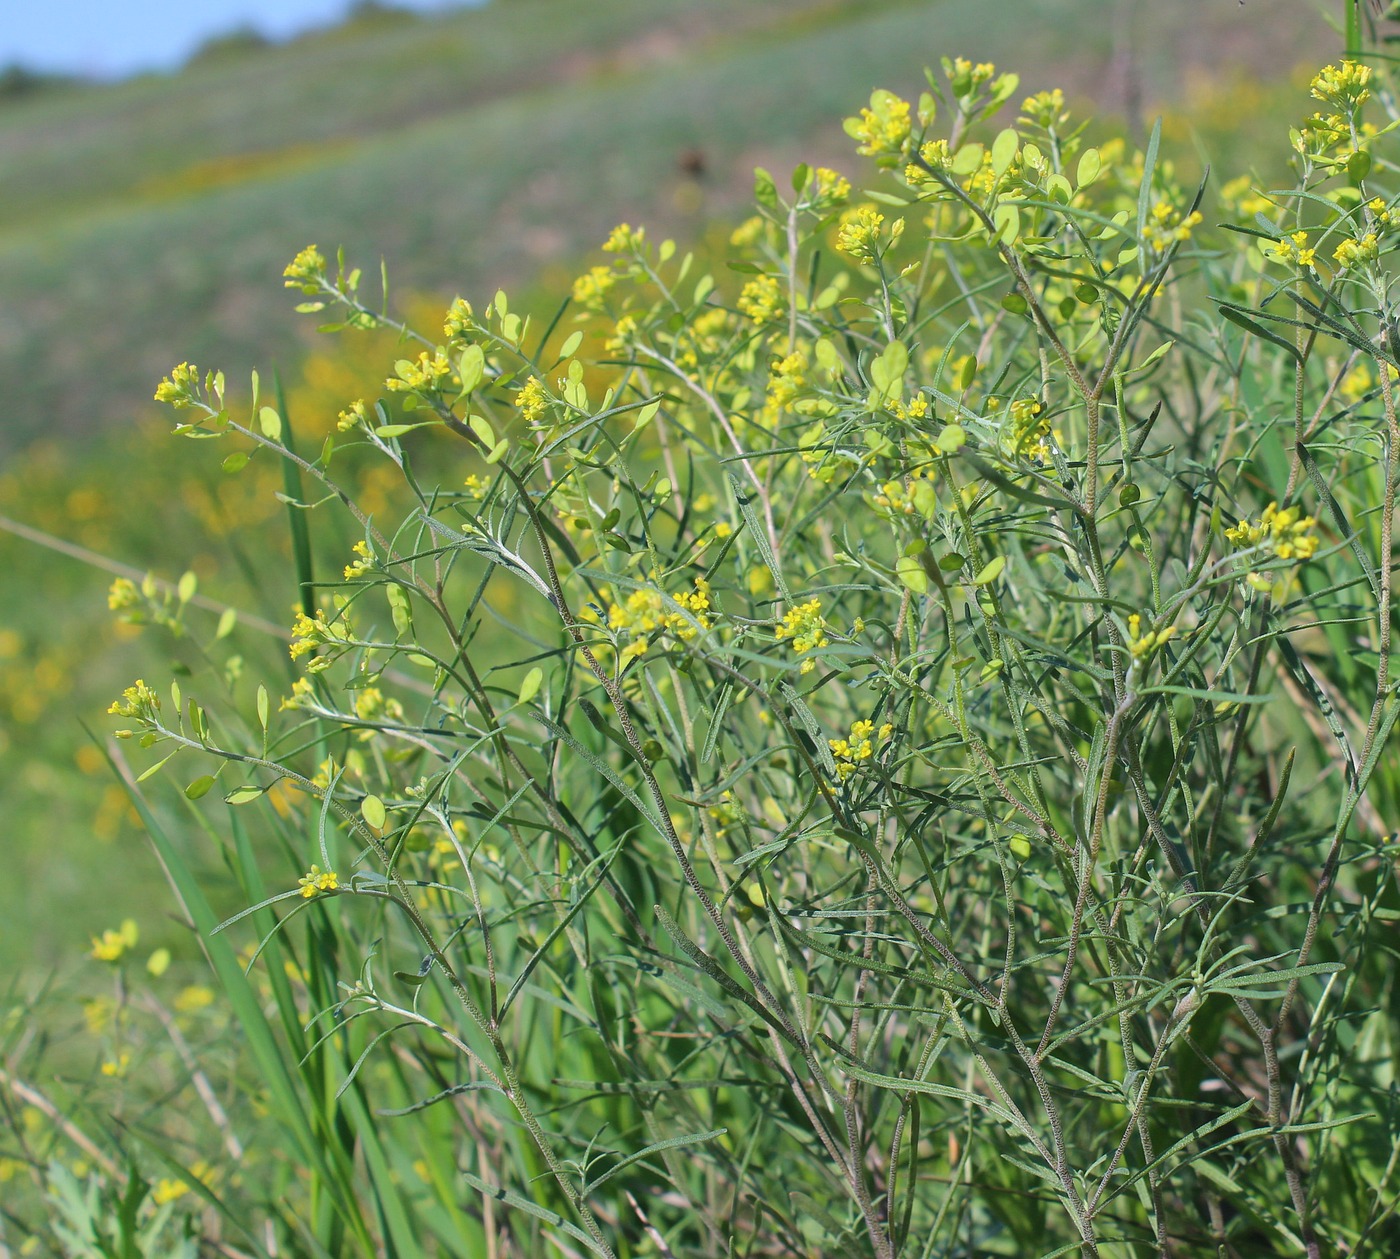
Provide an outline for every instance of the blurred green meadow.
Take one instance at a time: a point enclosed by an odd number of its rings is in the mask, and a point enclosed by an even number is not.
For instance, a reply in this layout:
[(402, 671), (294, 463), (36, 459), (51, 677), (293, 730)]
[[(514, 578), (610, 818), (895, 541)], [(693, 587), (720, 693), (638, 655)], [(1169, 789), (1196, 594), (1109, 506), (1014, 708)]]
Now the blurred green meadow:
[[(130, 680), (173, 656), (192, 670), (212, 663), (234, 689), (253, 660), (287, 656), (274, 628), (288, 624), (296, 593), (290, 572), (282, 589), (250, 581), (254, 557), (288, 552), (278, 470), (227, 478), (213, 453), (172, 441), (150, 398), (156, 381), (181, 359), (223, 369), (234, 386), (254, 367), (285, 380), (288, 414), (301, 441), (317, 445), (346, 401), (375, 393), (372, 357), (320, 344), (281, 287), (281, 268), (303, 244), (340, 247), (370, 274), (378, 258), (429, 321), (456, 292), (480, 300), (505, 286), (515, 309), (549, 316), (612, 225), (627, 219), (688, 245), (721, 239), (750, 197), (755, 164), (782, 171), (803, 160), (853, 168), (839, 120), (879, 85), (917, 93), (925, 67), (950, 54), (1014, 64), (1027, 91), (1057, 85), (1127, 130), (1160, 113), (1174, 152), (1235, 169), (1243, 153), (1278, 151), (1275, 104), (1299, 105), (1307, 75), (1340, 46), (1312, 0), (1182, 6), (1107, 5), (1098, 0), (1014, 0), (999, 7), (995, 25), (973, 0), (503, 0), (433, 19), (383, 12), (270, 49), (227, 42), (174, 75), (37, 90), (0, 101), (0, 725), (0, 798), (4, 798), (9, 876), (0, 887), (0, 963), (66, 967), (81, 962), (91, 936), (129, 916), (140, 920), (143, 946), (193, 952), (173, 918), (161, 872), (87, 728), (106, 738), (105, 705)], [(113, 625), (104, 592), (128, 568), (172, 581), (191, 570), (199, 583), (185, 635)], [(223, 606), (244, 614), (226, 638), (213, 637)]]

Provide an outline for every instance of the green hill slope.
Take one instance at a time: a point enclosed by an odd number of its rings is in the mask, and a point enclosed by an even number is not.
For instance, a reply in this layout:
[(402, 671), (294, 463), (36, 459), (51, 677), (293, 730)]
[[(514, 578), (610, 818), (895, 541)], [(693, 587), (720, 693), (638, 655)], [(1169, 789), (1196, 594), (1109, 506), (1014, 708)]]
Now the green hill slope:
[[(370, 264), (382, 251), (399, 283), (439, 291), (481, 292), (531, 279), (549, 261), (575, 258), (623, 216), (687, 232), (743, 201), (752, 164), (813, 156), (848, 161), (838, 122), (878, 83), (916, 88), (922, 67), (946, 53), (996, 59), (1020, 69), (1027, 84), (1122, 94), (1123, 51), (1136, 46), (1146, 100), (1173, 99), (1190, 70), (1246, 66), (1276, 75), (1331, 49), (1311, 0), (1274, 0), (1267, 8), (1164, 6), (1117, 23), (1100, 0), (1007, 0), (990, 24), (985, 5), (966, 0), (605, 0), (504, 0), (437, 19), (378, 19), (161, 77), (29, 98), (0, 109), (0, 449), (17, 447), (39, 432), (81, 434), (145, 410), (152, 384), (175, 358), (206, 359), (215, 348), (232, 379), (257, 361), (294, 357), (304, 333), (276, 292), (279, 267), (306, 241), (344, 245)], [(704, 161), (698, 180), (679, 169), (685, 154)]]

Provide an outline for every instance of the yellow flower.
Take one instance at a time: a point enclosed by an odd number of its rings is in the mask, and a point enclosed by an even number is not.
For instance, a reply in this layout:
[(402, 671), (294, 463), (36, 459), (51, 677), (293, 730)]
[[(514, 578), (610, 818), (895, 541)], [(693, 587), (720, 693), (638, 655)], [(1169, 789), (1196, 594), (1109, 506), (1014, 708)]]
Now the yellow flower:
[(641, 247), (645, 239), (645, 228), (632, 228), (630, 224), (624, 223), (615, 227), (602, 247), (603, 251), (613, 253), (634, 252)]
[(140, 678), (133, 685), (125, 689), (121, 697), (110, 705), (107, 711), (110, 715), (147, 720), (154, 720), (160, 708), (160, 699), (152, 689)]
[(1151, 248), (1159, 252), (1164, 252), (1173, 244), (1184, 242), (1189, 239), (1193, 228), (1203, 220), (1200, 212), (1193, 212), (1183, 217), (1180, 211), (1165, 200), (1159, 200), (1153, 207), (1144, 225), (1143, 238)]
[(352, 551), (358, 557), (344, 568), (344, 579), (353, 580), (363, 577), (373, 569), (375, 561), (375, 557), (365, 541), (361, 540), (353, 544)]
[(395, 376), (385, 379), (385, 388), (392, 392), (407, 392), (425, 394), (439, 392), (453, 380), (454, 372), (444, 350), (439, 348), (431, 355), (426, 351), (421, 352), (416, 360), (403, 359), (395, 363)]
[(752, 216), (734, 229), (730, 236), (730, 244), (739, 248), (746, 248), (756, 243), (762, 235), (766, 220), (759, 216)]
[(462, 340), (470, 330), (476, 326), (473, 309), (467, 300), (459, 296), (453, 300), (444, 316), (444, 335), (451, 341)]
[(118, 578), (113, 583), (108, 592), (108, 604), (110, 609), (116, 611), (128, 609), (138, 605), (141, 601), (139, 589), (132, 581), (126, 578)]
[(1315, 269), (1315, 248), (1308, 246), (1308, 232), (1300, 230), (1284, 237), (1264, 247), (1264, 254), (1267, 259), (1287, 264), (1295, 264), (1302, 269)]
[(183, 361), (171, 371), (170, 375), (161, 381), (156, 390), (154, 397), (157, 402), (166, 403), (177, 409), (187, 408), (200, 401), (200, 378), (197, 366)]
[(1225, 537), (1239, 549), (1267, 547), (1281, 560), (1305, 561), (1316, 553), (1320, 542), (1314, 532), (1316, 521), (1314, 517), (1302, 515), (1301, 509), (1295, 506), (1280, 510), (1276, 502), (1270, 502), (1257, 522), (1242, 520), (1235, 526), (1225, 531)]
[(333, 870), (321, 871), (318, 865), (312, 864), (307, 873), (299, 879), (301, 897), (305, 899), (313, 898), (320, 893), (339, 890), (338, 875)]
[[(827, 646), (826, 623), (822, 614), (820, 600), (814, 598), (789, 610), (775, 628), (775, 638), (779, 641), (790, 640), (794, 651), (799, 655)], [(810, 672), (815, 666), (815, 661), (807, 660), (802, 663), (801, 672)]]
[(110, 963), (117, 961), (128, 951), (136, 946), (139, 936), (138, 926), (133, 919), (129, 918), (123, 921), (119, 929), (115, 930), (110, 929), (104, 930), (101, 937), (93, 937), (90, 956), (96, 960)]
[(532, 424), (538, 423), (544, 416), (551, 401), (542, 381), (536, 376), (531, 375), (516, 393), (514, 403), (525, 421)]
[(600, 311), (603, 307), (607, 293), (616, 283), (617, 277), (608, 266), (600, 265), (591, 268), (589, 272), (575, 280), (572, 290), (573, 300), (589, 310)]
[(813, 171), (804, 191), (811, 206), (815, 209), (824, 209), (832, 207), (845, 201), (850, 193), (850, 182), (837, 172), (826, 167), (819, 167)]
[(368, 426), (369, 420), (367, 407), (364, 399), (358, 399), (348, 407), (339, 412), (337, 420), (337, 430), (343, 432), (347, 432), (362, 426)]
[(1344, 60), (1339, 68), (1329, 64), (1315, 76), (1309, 86), (1313, 97), (1337, 108), (1352, 111), (1361, 104), (1371, 95), (1367, 87), (1372, 73), (1371, 67), (1350, 60)]
[(884, 216), (878, 213), (872, 205), (862, 205), (843, 215), (837, 234), (836, 247), (858, 261), (874, 262), (879, 252), (879, 245)]
[(770, 322), (786, 312), (786, 305), (779, 282), (772, 277), (764, 275), (755, 277), (744, 285), (736, 304), (739, 311), (757, 323)]
[(1379, 244), (1376, 232), (1367, 232), (1360, 239), (1344, 240), (1335, 248), (1333, 256), (1340, 270), (1347, 270), (1357, 266), (1377, 261), (1379, 254)]
[(1025, 99), (1022, 104), (1020, 122), (1036, 125), (1046, 130), (1062, 125), (1067, 122), (1069, 116), (1065, 108), (1065, 98), (1062, 90), (1057, 88), (1049, 91), (1042, 91)]
[(876, 742), (884, 742), (893, 734), (893, 726), (889, 723), (882, 724), (877, 734), (873, 721), (862, 719), (853, 723), (848, 738), (827, 740), (835, 759), (837, 778), (844, 782), (858, 767), (861, 763), (874, 757)]
[(300, 288), (304, 293), (313, 294), (318, 292), (325, 279), (327, 262), (314, 243), (302, 249), (284, 270), (284, 286), (290, 288)]
[(1129, 650), (1134, 659), (1142, 659), (1147, 657), (1176, 635), (1176, 627), (1170, 626), (1154, 631), (1142, 632), (1142, 615), (1135, 613), (1129, 616), (1127, 621)]
[(869, 108), (863, 108), (858, 117), (846, 119), (844, 125), (847, 134), (858, 141), (857, 153), (879, 159), (897, 158), (908, 142), (911, 131), (910, 104), (882, 88), (872, 94)]

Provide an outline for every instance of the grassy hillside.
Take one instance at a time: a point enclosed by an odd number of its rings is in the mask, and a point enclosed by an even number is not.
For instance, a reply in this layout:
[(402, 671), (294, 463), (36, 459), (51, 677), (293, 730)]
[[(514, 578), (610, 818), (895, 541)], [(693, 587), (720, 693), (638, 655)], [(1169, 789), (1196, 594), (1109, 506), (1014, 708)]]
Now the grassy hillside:
[[(272, 48), (118, 85), (22, 98), (0, 112), (0, 291), (7, 296), (0, 314), (0, 449), (17, 447), (38, 432), (80, 433), (140, 412), (169, 359), (219, 353), (231, 376), (275, 354), (294, 357), (299, 331), (271, 282), (290, 253), (309, 240), (385, 257), (398, 281), (423, 289), (481, 291), (536, 275), (546, 263), (576, 256), (621, 216), (641, 218), (689, 231), (743, 199), (754, 161), (845, 153), (837, 121), (879, 82), (910, 85), (943, 53), (1016, 63), (1030, 87), (1059, 83), (1122, 107), (1125, 47), (1137, 47), (1145, 101), (1176, 100), (1190, 76), (1242, 68), (1277, 75), (1329, 44), (1313, 0), (1275, 0), (1268, 8), (1160, 6), (1122, 21), (1100, 0), (1010, 0), (994, 27), (972, 0), (607, 0), (503, 0), (439, 19), (381, 18)], [(677, 160), (691, 149), (704, 154), (701, 178), (687, 177)], [(1016, 47), (1025, 30), (1037, 32), (1033, 48)]]
[[(1126, 113), (1123, 49), (1136, 46), (1144, 106), (1182, 105), (1170, 147), (1191, 160), (1191, 117), (1238, 147), (1260, 134), (1276, 156), (1285, 142), (1258, 89), (1235, 90), (1251, 68), (1288, 96), (1288, 114), (1305, 109), (1305, 93), (1286, 84), (1303, 48), (1312, 63), (1337, 47), (1311, 0), (1276, 0), (1270, 5), (1153, 6), (1127, 31), (1100, 0), (1008, 0), (995, 30), (972, 0), (869, 3), (865, 0), (499, 0), (491, 6), (438, 19), (369, 22), (158, 78), (23, 97), (0, 109), (0, 452), (0, 510), (114, 558), (173, 577), (193, 566), (208, 593), (284, 624), (293, 591), (245, 587), (239, 576), (247, 550), (282, 544), (283, 523), (269, 486), (254, 484), (241, 500), (213, 459), (146, 426), (153, 384), (180, 358), (223, 365), (232, 381), (279, 360), (294, 387), (293, 412), (312, 425), (367, 388), (336, 363), (312, 359), (306, 385), (300, 367), (316, 339), (278, 277), (301, 244), (344, 245), (369, 271), (382, 251), (397, 289), (479, 297), (502, 285), (557, 292), (616, 221), (643, 221), (688, 242), (747, 203), (754, 163), (781, 169), (803, 159), (856, 169), (840, 125), (878, 83), (917, 92), (923, 67), (950, 53), (993, 59), (1021, 70), (1026, 90), (1059, 83), (1102, 111)], [(150, 667), (149, 647), (113, 634), (103, 596), (109, 577), (0, 531), (0, 792), (6, 802), (12, 877), (0, 889), (0, 920), (12, 924), (0, 949), (58, 958), (139, 904), (161, 877), (77, 724), (96, 721), (114, 689)], [(22, 458), (12, 453), (39, 434), (47, 440)], [(685, 154), (700, 154), (703, 171), (682, 170)], [(235, 640), (224, 655), (258, 647)]]

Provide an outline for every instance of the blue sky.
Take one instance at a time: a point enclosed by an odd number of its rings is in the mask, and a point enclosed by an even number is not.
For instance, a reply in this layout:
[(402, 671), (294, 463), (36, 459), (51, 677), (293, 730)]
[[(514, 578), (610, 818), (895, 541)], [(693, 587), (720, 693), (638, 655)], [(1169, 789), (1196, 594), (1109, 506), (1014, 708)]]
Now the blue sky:
[[(335, 21), (349, 8), (349, 0), (0, 0), (0, 68), (18, 61), (29, 68), (106, 77), (174, 67), (206, 38), (249, 24), (271, 37), (284, 38), (307, 28)], [(454, 0), (394, 0), (400, 6), (426, 11), (454, 7)]]

